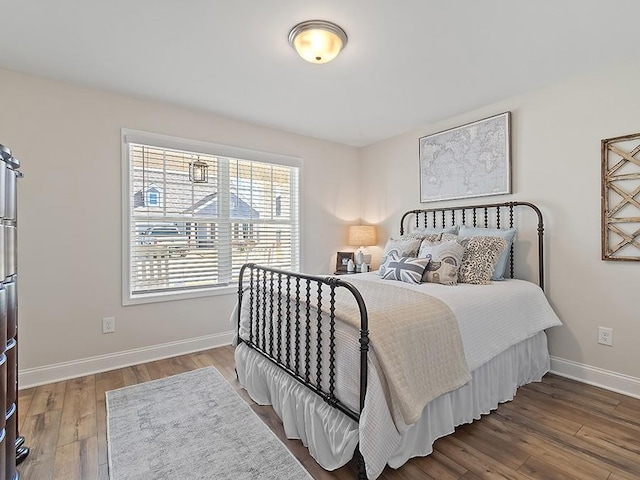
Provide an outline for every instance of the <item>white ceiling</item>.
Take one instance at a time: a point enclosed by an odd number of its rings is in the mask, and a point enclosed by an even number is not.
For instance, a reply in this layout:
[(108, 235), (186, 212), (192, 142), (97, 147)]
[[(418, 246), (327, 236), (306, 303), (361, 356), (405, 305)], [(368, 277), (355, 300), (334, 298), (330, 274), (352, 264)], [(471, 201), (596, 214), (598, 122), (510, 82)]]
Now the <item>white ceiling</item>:
[[(0, 0), (0, 67), (193, 107), (248, 122), (356, 146), (366, 145), (492, 102), (640, 55), (637, 26), (640, 10), (639, 0), (305, 0)], [(286, 41), (289, 30), (299, 21), (324, 18), (343, 26), (349, 37), (348, 46), (336, 60), (326, 65), (309, 64), (298, 57)]]

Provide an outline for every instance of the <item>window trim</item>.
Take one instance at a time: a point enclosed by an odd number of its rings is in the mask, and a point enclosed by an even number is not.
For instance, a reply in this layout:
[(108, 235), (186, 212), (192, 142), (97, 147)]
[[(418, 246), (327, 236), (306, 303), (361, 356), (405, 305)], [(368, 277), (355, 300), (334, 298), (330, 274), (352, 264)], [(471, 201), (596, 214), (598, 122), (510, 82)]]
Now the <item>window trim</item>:
[(122, 289), (122, 305), (125, 306), (224, 295), (237, 294), (237, 283), (233, 282), (228, 285), (205, 288), (187, 292), (181, 291), (152, 293), (133, 298), (130, 293), (130, 270), (131, 238), (130, 234), (131, 222), (130, 210), (131, 206), (129, 144), (134, 143), (152, 145), (162, 148), (201, 152), (205, 154), (294, 167), (298, 168), (298, 203), (295, 215), (298, 226), (298, 264), (303, 271), (303, 226), (301, 213), (303, 200), (302, 188), (303, 178), (303, 163), (301, 158), (285, 155), (202, 141), (182, 138), (167, 135), (122, 128), (121, 133), (121, 207)]

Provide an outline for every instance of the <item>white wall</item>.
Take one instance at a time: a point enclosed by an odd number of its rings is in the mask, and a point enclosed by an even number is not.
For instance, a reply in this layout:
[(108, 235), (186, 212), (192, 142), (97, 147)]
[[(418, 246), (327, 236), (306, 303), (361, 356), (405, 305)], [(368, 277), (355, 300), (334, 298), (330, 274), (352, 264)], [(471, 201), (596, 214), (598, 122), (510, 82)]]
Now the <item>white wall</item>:
[[(551, 355), (572, 361), (640, 379), (640, 309), (638, 301), (640, 282), (640, 262), (605, 262), (600, 259), (600, 139), (640, 132), (640, 61), (636, 59), (607, 70), (494, 104), (369, 146), (361, 150), (363, 169), (367, 173), (363, 183), (363, 219), (372, 222), (382, 222), (382, 230), (397, 235), (400, 214), (406, 210), (428, 206), (419, 202), (418, 137), (510, 110), (512, 114), (512, 151), (513, 195), (479, 198), (490, 201), (527, 200), (537, 203), (544, 212), (546, 224), (547, 278), (547, 294), (554, 308), (564, 323), (563, 327), (552, 329), (549, 334)], [(597, 326), (614, 328), (614, 344), (611, 348), (597, 344)], [(420, 105), (416, 98), (417, 108), (429, 109), (429, 105)], [(456, 203), (474, 203), (468, 200)]]
[[(99, 362), (87, 363), (75, 369), (68, 366), (27, 379), (37, 383), (61, 375), (82, 373), (83, 369), (104, 368), (132, 358), (116, 353), (207, 336), (204, 342), (191, 344), (195, 348), (215, 341), (228, 341), (229, 336), (219, 335), (231, 330), (229, 319), (236, 295), (227, 295), (126, 307), (121, 306), (121, 127), (295, 156), (303, 159), (302, 187), (303, 267), (306, 272), (330, 274), (334, 269), (335, 253), (346, 244), (346, 224), (354, 222), (360, 215), (360, 191), (357, 183), (358, 151), (354, 148), (255, 126), (176, 106), (104, 92), (0, 69), (0, 143), (9, 146), (22, 163), (25, 176), (19, 183), (19, 227), (20, 369), (27, 371), (62, 362), (73, 362), (101, 355), (113, 355)], [(116, 316), (117, 333), (101, 335), (101, 319), (105, 316)], [(301, 105), (300, 117), (307, 114)]]
[[(565, 325), (550, 331), (550, 350), (555, 357), (640, 379), (640, 310), (635, 302), (640, 281), (640, 264), (600, 261), (600, 139), (640, 132), (640, 62), (635, 59), (614, 68), (490, 105), (407, 133), (359, 150), (243, 123), (192, 110), (71, 85), (0, 69), (0, 143), (10, 146), (23, 163), (24, 178), (19, 185), (20, 370), (33, 370), (61, 362), (75, 362), (98, 355), (117, 355), (99, 364), (88, 363), (81, 368), (121, 363), (118, 353), (206, 336), (205, 343), (228, 338), (220, 335), (230, 330), (228, 319), (235, 297), (230, 295), (122, 308), (120, 294), (120, 129), (124, 127), (303, 157), (303, 260), (308, 273), (332, 272), (335, 252), (346, 246), (346, 224), (355, 223), (360, 216), (366, 223), (380, 223), (380, 243), (397, 231), (401, 213), (424, 205), (419, 204), (418, 137), (508, 110), (512, 111), (513, 195), (486, 198), (490, 200), (530, 200), (541, 206), (546, 219), (547, 295)], [(598, 325), (614, 328), (614, 347), (596, 344)], [(100, 334), (100, 318), (113, 315), (117, 318), (117, 333), (109, 335)], [(70, 370), (59, 369), (43, 375), (53, 375)], [(373, 248), (379, 259), (380, 248)]]

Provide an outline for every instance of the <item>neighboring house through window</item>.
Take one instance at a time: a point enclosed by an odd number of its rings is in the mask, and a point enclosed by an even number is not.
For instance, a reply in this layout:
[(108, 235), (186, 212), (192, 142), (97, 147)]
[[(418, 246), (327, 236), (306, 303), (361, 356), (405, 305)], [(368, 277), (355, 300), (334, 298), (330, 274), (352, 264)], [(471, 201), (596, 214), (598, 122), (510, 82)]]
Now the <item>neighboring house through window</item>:
[[(250, 262), (291, 270), (299, 270), (299, 160), (282, 156), (140, 132), (124, 130), (123, 135), (123, 156), (125, 201), (123, 206), (124, 244), (123, 303), (127, 304), (196, 296), (221, 291), (237, 282), (239, 271), (243, 263)], [(195, 161), (207, 164), (207, 182), (195, 182), (189, 174)]]

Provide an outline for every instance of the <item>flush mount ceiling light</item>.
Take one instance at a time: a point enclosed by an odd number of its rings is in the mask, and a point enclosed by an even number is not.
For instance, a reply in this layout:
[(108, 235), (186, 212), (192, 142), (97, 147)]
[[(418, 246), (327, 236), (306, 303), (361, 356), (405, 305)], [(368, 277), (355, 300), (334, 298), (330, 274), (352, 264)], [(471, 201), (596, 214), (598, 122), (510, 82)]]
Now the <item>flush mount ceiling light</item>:
[(348, 39), (344, 30), (337, 25), (327, 21), (319, 20), (311, 20), (300, 23), (293, 27), (289, 33), (288, 39), (290, 44), (305, 61), (318, 64), (326, 63), (334, 59), (346, 45)]

